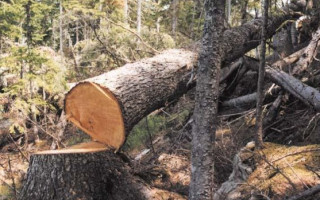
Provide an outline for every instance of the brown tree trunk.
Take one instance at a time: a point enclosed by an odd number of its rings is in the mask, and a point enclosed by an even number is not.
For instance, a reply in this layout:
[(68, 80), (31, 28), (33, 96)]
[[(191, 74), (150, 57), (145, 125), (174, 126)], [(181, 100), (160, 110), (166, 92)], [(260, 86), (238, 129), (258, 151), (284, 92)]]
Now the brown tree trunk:
[(262, 8), (263, 16), (263, 23), (261, 41), (261, 48), (260, 59), (258, 75), (257, 93), (256, 114), (256, 132), (255, 139), (256, 145), (259, 149), (263, 147), (263, 107), (262, 109), (264, 98), (264, 91), (263, 93), (264, 87), (265, 72), (266, 60), (266, 43), (267, 37), (266, 33), (268, 24), (268, 14), (269, 0), (263, 0), (261, 4)]
[(109, 151), (102, 151), (87, 153), (61, 153), (61, 151), (50, 151), (37, 154), (31, 156), (26, 182), (20, 193), (20, 200), (77, 200), (75, 199), (92, 200), (108, 199), (113, 200), (131, 200), (135, 199), (139, 200), (148, 199), (161, 199), (161, 195), (165, 197), (171, 196), (177, 199), (185, 199), (181, 196), (170, 192), (152, 188), (146, 184), (140, 179), (134, 176), (130, 172), (130, 167), (116, 153)]
[(191, 76), (190, 72), (192, 67), (196, 65), (197, 56), (195, 53), (183, 50), (169, 50), (157, 56), (134, 63), (126, 65), (120, 68), (87, 80), (77, 85), (66, 95), (65, 102), (65, 109), (67, 118), (84, 131), (99, 141), (109, 145), (117, 149), (123, 144), (125, 137), (135, 125), (145, 116), (155, 110), (164, 106), (168, 102), (177, 98), (187, 91), (193, 84), (186, 86)]
[[(188, 90), (187, 83), (192, 77), (192, 68), (196, 67), (196, 62), (197, 53), (183, 50), (171, 50), (163, 53), (152, 58), (146, 59), (139, 62), (128, 64), (118, 69), (96, 77), (87, 80), (79, 84), (75, 87), (67, 94), (65, 104), (66, 114), (67, 118), (83, 130), (99, 141), (108, 144), (114, 148), (119, 149), (125, 140), (125, 136), (129, 133), (133, 126), (145, 116), (151, 112), (165, 105), (166, 102), (176, 98)], [(224, 31), (219, 38), (221, 48), (226, 58), (221, 61), (231, 62), (258, 45), (262, 23), (261, 19), (256, 19), (239, 27)], [(274, 33), (277, 27), (281, 25), (284, 21), (293, 17), (292, 12), (282, 14), (269, 20), (266, 36), (271, 37)], [(211, 46), (212, 50), (216, 47)]]
[[(259, 18), (250, 21), (240, 26), (224, 31), (223, 40), (220, 44), (224, 50), (226, 56), (225, 57), (224, 62), (227, 63), (231, 62), (243, 55), (243, 52), (247, 52), (254, 48), (258, 46), (260, 41), (261, 35), (261, 30), (263, 23), (263, 19)], [(268, 18), (268, 24), (266, 32), (266, 37), (268, 38), (275, 34), (278, 27), (282, 25), (282, 23), (290, 19), (293, 19), (299, 17), (290, 12), (280, 12), (279, 15)], [(301, 11), (305, 3), (298, 1), (298, 4), (289, 4), (287, 7), (283, 8), (284, 10), (291, 9), (295, 11)]]
[(221, 45), (224, 28), (224, 17), (225, 1), (217, 0), (212, 1), (206, 1), (205, 6), (206, 10), (205, 23), (203, 32), (202, 47), (199, 56), (199, 64), (196, 92), (195, 107), (193, 115), (194, 121), (192, 132), (191, 170), (191, 181), (189, 191), (189, 200), (213, 200), (214, 168), (214, 149), (215, 133), (217, 121), (216, 117), (218, 110), (220, 70), (224, 55)]

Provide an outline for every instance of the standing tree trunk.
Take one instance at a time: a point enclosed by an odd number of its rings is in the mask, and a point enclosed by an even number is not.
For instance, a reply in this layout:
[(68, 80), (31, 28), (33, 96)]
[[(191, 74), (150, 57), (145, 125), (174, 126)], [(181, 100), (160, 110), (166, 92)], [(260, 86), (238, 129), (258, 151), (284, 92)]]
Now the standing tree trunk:
[(215, 133), (217, 121), (216, 117), (218, 105), (219, 91), (220, 68), (224, 57), (223, 51), (220, 45), (222, 41), (224, 28), (225, 2), (224, 0), (214, 0), (210, 1), (206, 1), (205, 7), (206, 11), (204, 30), (203, 31), (202, 48), (199, 57), (199, 67), (197, 75), (196, 96), (196, 100), (194, 114), (194, 122), (192, 132), (191, 172), (191, 180), (189, 192), (189, 200), (212, 200), (213, 198), (214, 163), (213, 159), (214, 149)]
[(241, 24), (242, 26), (245, 22), (246, 24), (247, 18), (247, 11), (248, 1), (250, 0), (245, 0), (242, 2), (241, 0)]
[(62, 21), (63, 17), (63, 11), (62, 0), (60, 0), (59, 5), (59, 9), (60, 13), (59, 18), (59, 29), (60, 35), (59, 39), (60, 43), (60, 54), (63, 55), (63, 19)]
[(140, 37), (141, 31), (141, 19), (142, 11), (142, 7), (141, 3), (142, 5), (142, 0), (138, 0), (137, 9), (137, 33)]
[(178, 22), (177, 9), (179, 2), (179, 0), (173, 0), (172, 3), (173, 8), (171, 9), (173, 9), (172, 20), (172, 32), (174, 39), (176, 36), (176, 31)]
[(265, 61), (266, 55), (266, 46), (267, 32), (266, 34), (268, 23), (268, 14), (269, 0), (263, 0), (263, 5), (262, 3), (263, 11), (263, 21), (262, 34), (261, 43), (260, 64), (259, 68), (258, 87), (257, 91), (258, 97), (257, 96), (256, 126), (256, 146), (258, 147), (262, 147), (263, 145), (263, 116), (262, 109), (264, 97), (264, 93), (263, 91), (264, 83), (265, 71), (266, 59)]
[(231, 0), (227, 0), (227, 16), (228, 24), (231, 25), (231, 9), (232, 7)]
[(127, 24), (128, 24), (128, 0), (124, 0), (124, 23)]

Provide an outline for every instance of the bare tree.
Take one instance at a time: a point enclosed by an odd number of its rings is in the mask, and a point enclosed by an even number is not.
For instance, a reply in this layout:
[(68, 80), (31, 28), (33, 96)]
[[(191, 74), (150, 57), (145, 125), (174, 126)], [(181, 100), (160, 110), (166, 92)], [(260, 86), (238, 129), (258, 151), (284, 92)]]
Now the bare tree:
[(59, 37), (60, 45), (60, 54), (63, 55), (63, 22), (62, 18), (63, 12), (62, 0), (60, 0), (59, 7), (60, 12), (59, 21), (59, 25), (60, 39)]
[(172, 21), (172, 33), (175, 38), (176, 36), (176, 31), (178, 22), (177, 9), (179, 2), (179, 0), (173, 0), (172, 5), (173, 12)]
[(128, 0), (124, 0), (124, 21), (127, 25), (128, 21)]
[(196, 100), (194, 114), (194, 121), (192, 133), (191, 173), (192, 173), (189, 195), (190, 200), (206, 199), (211, 200), (213, 197), (213, 190), (214, 162), (213, 158), (214, 150), (215, 133), (217, 120), (216, 118), (219, 93), (219, 77), (221, 64), (223, 60), (224, 55), (221, 43), (223, 36), (224, 26), (225, 4), (225, 0), (214, 0), (210, 1), (206, 1), (205, 6), (206, 12), (202, 43), (203, 46), (199, 55), (199, 67), (197, 75), (196, 96)]
[(256, 132), (257, 130), (256, 137), (256, 143), (258, 147), (262, 147), (263, 145), (263, 113), (262, 106), (264, 98), (264, 94), (263, 89), (264, 85), (265, 69), (266, 60), (265, 62), (266, 52), (266, 43), (267, 35), (266, 30), (267, 32), (268, 14), (268, 10), (269, 0), (264, 0), (262, 1), (263, 15), (263, 25), (262, 30), (261, 47), (260, 60), (259, 73), (258, 84), (257, 95), (258, 93), (257, 102), (256, 125)]
[(142, 6), (141, 3), (142, 5), (142, 0), (138, 0), (138, 4), (136, 5), (138, 5), (137, 10), (137, 34), (140, 35), (141, 31), (141, 17), (142, 13), (141, 8), (142, 10)]

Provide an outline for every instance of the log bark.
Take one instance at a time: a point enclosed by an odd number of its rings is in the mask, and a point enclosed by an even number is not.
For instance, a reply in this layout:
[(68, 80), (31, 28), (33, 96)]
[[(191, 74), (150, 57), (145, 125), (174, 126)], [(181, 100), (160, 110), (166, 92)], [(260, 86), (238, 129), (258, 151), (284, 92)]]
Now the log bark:
[(137, 123), (144, 117), (151, 112), (163, 106), (169, 101), (175, 99), (187, 91), (193, 84), (186, 86), (191, 76), (191, 69), (196, 65), (197, 55), (192, 52), (184, 50), (169, 50), (152, 58), (146, 59), (135, 63), (131, 63), (117, 69), (93, 78), (87, 80), (77, 85), (66, 95), (65, 104), (65, 109), (67, 118), (94, 138), (99, 141), (117, 149), (123, 144), (125, 137), (133, 127)]
[(201, 199), (204, 200), (213, 200), (214, 172), (214, 153), (215, 133), (217, 125), (217, 118), (219, 94), (220, 71), (223, 59), (225, 55), (223, 47), (221, 45), (224, 27), (225, 15), (225, 1), (213, 0), (205, 2), (205, 21), (203, 30), (202, 47), (199, 56), (199, 65), (195, 99), (195, 106), (193, 114), (194, 122), (192, 126), (192, 138), (191, 161), (191, 180), (189, 190), (189, 200), (196, 200)]
[[(224, 60), (225, 63), (229, 63), (242, 56), (243, 52), (247, 52), (255, 48), (259, 45), (261, 35), (260, 33), (263, 23), (263, 18), (258, 18), (244, 24), (238, 27), (233, 28), (225, 31), (223, 37), (223, 41), (221, 44), (226, 56)], [(299, 17), (293, 13), (288, 11), (289, 9), (295, 11), (301, 11), (305, 5), (305, 1), (300, 1), (300, 0), (295, 3), (292, 3), (282, 9), (285, 11), (279, 14), (268, 19), (268, 25), (266, 31), (266, 37), (269, 38), (275, 34), (277, 30), (277, 28), (281, 26), (283, 22), (292, 19)]]
[(320, 28), (316, 31), (317, 32), (313, 34), (312, 39), (309, 44), (305, 49), (304, 53), (303, 54), (300, 58), (296, 65), (293, 69), (293, 74), (298, 74), (302, 72), (308, 68), (308, 67), (312, 62), (317, 53), (318, 46), (320, 45)]
[[(127, 135), (135, 124), (148, 114), (154, 110), (164, 106), (166, 102), (179, 97), (195, 84), (194, 80), (191, 85), (186, 86), (192, 74), (192, 69), (196, 67), (196, 63), (197, 53), (184, 50), (169, 50), (152, 58), (133, 63), (128, 64), (118, 69), (87, 80), (77, 85), (66, 95), (65, 108), (67, 118), (98, 141), (102, 142), (116, 149), (120, 148), (124, 142)], [(243, 25), (223, 32), (222, 42), (220, 42), (222, 52), (225, 56), (223, 63), (230, 63), (258, 45), (262, 23), (262, 19), (255, 19)], [(284, 21), (295, 17), (294, 12), (280, 12), (282, 13), (270, 19), (268, 25), (266, 36), (271, 37), (275, 32), (277, 27), (281, 25)], [(289, 5), (295, 9), (302, 8), (294, 4)]]
[[(266, 69), (266, 76), (272, 81), (297, 98), (307, 105), (314, 108), (315, 110), (319, 111), (320, 109), (320, 93), (318, 90), (303, 83), (299, 80), (292, 76), (278, 69), (273, 68), (273, 66), (267, 66)], [(245, 58), (245, 60), (250, 67), (254, 70), (258, 70), (258, 66), (259, 64), (257, 60), (250, 58)]]
[(169, 199), (170, 196), (175, 199), (185, 199), (184, 197), (174, 193), (150, 187), (142, 180), (132, 175), (129, 166), (118, 155), (111, 151), (102, 151), (87, 153), (61, 153), (61, 151), (50, 151), (50, 155), (46, 152), (32, 155), (30, 160), (30, 164), (26, 181), (20, 193), (19, 199), (24, 200), (58, 200), (56, 199), (72, 200), (81, 199), (90, 200), (111, 199), (109, 200), (156, 199)]
[(255, 91), (254, 93), (242, 96), (232, 99), (222, 102), (221, 106), (226, 107), (242, 107), (249, 104), (250, 105), (252, 105), (252, 103), (255, 103), (257, 98), (257, 94)]

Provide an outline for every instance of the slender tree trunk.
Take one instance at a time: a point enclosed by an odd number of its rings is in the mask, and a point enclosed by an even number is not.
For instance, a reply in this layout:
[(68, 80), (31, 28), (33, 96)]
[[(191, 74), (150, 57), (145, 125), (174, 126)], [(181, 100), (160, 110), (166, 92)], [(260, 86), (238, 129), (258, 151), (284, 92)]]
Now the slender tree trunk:
[(60, 43), (60, 54), (63, 55), (63, 11), (62, 0), (60, 0), (59, 7), (60, 14), (59, 19), (59, 29), (60, 35), (59, 39)]
[(196, 9), (196, 5), (195, 1), (193, 7), (192, 20), (190, 26), (191, 38), (194, 39), (194, 31), (195, 19)]
[(32, 31), (31, 20), (31, 9), (32, 1), (30, 0), (28, 0), (27, 4), (25, 6), (26, 17), (25, 24), (26, 38), (28, 49), (32, 44), (32, 33), (33, 29)]
[(176, 31), (178, 22), (177, 10), (177, 7), (179, 3), (179, 0), (173, 0), (172, 4), (173, 8), (172, 24), (172, 33), (175, 39), (176, 35)]
[(137, 15), (137, 34), (140, 35), (141, 33), (141, 23), (142, 7), (142, 0), (138, 0)]
[(159, 15), (157, 18), (156, 25), (156, 29), (157, 33), (160, 33), (160, 26), (161, 18)]
[(199, 55), (199, 67), (197, 75), (198, 76), (196, 90), (196, 100), (194, 114), (194, 122), (192, 132), (191, 170), (192, 172), (189, 193), (189, 199), (192, 200), (213, 200), (213, 189), (214, 163), (213, 159), (216, 124), (217, 124), (216, 116), (217, 112), (219, 93), (220, 68), (224, 57), (221, 47), (221, 42), (223, 35), (224, 28), (225, 2), (224, 0), (213, 0), (211, 1), (206, 1), (205, 8), (206, 9), (205, 24), (203, 32), (202, 49)]
[(294, 48), (297, 46), (298, 42), (298, 35), (295, 25), (295, 23), (292, 23), (291, 25), (291, 29), (290, 31), (292, 44)]
[(263, 112), (262, 108), (264, 97), (263, 87), (264, 87), (265, 68), (266, 60), (265, 62), (266, 52), (266, 46), (267, 32), (266, 34), (268, 23), (268, 12), (269, 0), (264, 0), (262, 5), (263, 9), (263, 20), (262, 37), (261, 46), (260, 63), (259, 70), (258, 87), (257, 92), (258, 96), (257, 100), (256, 127), (256, 132), (257, 130), (256, 137), (256, 143), (257, 147), (262, 147), (263, 145)]
[(124, 10), (124, 23), (127, 24), (128, 22), (128, 0), (124, 0), (124, 5), (123, 10), (124, 8), (123, 12)]
[(75, 43), (76, 45), (79, 41), (79, 22), (77, 19), (76, 24), (76, 43)]
[(227, 16), (228, 24), (231, 25), (231, 9), (232, 7), (231, 0), (227, 0)]
[(242, 26), (245, 22), (246, 24), (247, 18), (247, 10), (248, 0), (243, 0), (245, 1), (241, 2), (241, 24)]

